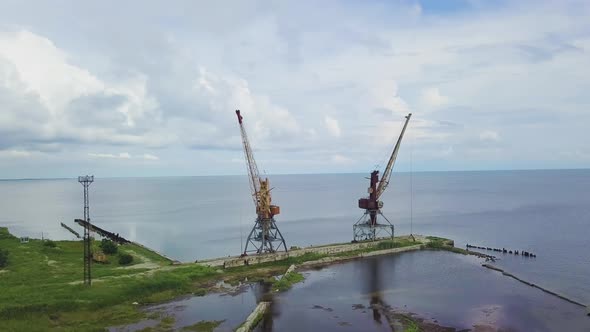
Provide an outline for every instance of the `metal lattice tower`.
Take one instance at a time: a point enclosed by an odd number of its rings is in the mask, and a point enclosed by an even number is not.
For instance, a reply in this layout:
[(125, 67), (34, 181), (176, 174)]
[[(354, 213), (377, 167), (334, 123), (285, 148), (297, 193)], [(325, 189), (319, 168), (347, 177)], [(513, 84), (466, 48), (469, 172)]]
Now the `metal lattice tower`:
[(90, 185), (94, 180), (94, 176), (79, 176), (78, 181), (83, 185), (84, 191), (84, 219), (86, 222), (84, 229), (83, 243), (84, 249), (84, 284), (91, 286), (91, 269), (92, 257), (91, 246), (90, 227), (89, 204), (89, 198), (88, 189)]
[(247, 239), (243, 254), (253, 253), (257, 254), (268, 253), (273, 253), (281, 249), (287, 251), (286, 243), (277, 226), (274, 218), (265, 218), (259, 217), (255, 220), (255, 224), (248, 236)]

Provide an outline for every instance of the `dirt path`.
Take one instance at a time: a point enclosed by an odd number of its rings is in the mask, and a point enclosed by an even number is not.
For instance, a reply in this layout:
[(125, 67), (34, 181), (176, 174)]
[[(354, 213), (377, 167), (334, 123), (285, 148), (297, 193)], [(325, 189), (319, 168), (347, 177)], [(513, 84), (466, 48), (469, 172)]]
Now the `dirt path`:
[(141, 255), (134, 251), (127, 249), (129, 250), (125, 250), (133, 256), (140, 259), (143, 262), (138, 264), (133, 265), (117, 267), (117, 269), (149, 269), (151, 270), (160, 268), (161, 266), (145, 256)]
[[(149, 269), (146, 271), (115, 276), (109, 276), (98, 278), (93, 278), (91, 282), (100, 282), (117, 279), (124, 278), (136, 277), (141, 276), (148, 276), (158, 271), (165, 271), (177, 268), (176, 266), (161, 265), (153, 261), (147, 257), (136, 252), (132, 250), (127, 250), (125, 251), (142, 261), (141, 263), (127, 266), (121, 266), (114, 269), (123, 270), (146, 269)], [(81, 284), (83, 281), (75, 281), (67, 283), (72, 285)]]

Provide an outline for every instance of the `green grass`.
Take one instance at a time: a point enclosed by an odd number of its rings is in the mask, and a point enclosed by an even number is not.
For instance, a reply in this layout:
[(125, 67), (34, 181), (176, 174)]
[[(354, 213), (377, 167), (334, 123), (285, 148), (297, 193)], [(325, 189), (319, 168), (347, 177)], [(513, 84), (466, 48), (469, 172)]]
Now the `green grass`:
[(296, 272), (291, 272), (289, 273), (284, 275), (281, 279), (274, 282), (273, 285), (273, 289), (277, 291), (285, 291), (289, 289), (295, 284), (305, 280), (304, 276), (300, 273)]
[(415, 245), (419, 244), (419, 242), (415, 242), (409, 239), (396, 239), (394, 240), (388, 240), (379, 242), (376, 247), (376, 250), (380, 250), (398, 248), (406, 247)]
[(195, 324), (188, 326), (183, 327), (180, 331), (188, 331), (207, 332), (211, 332), (225, 321), (226, 320), (221, 320), (219, 321), (200, 321)]
[(261, 322), (264, 317), (264, 313), (260, 312), (256, 315), (256, 316), (252, 322), (252, 326), (251, 324), (252, 330), (256, 328), (259, 323)]
[[(147, 314), (140, 310), (141, 305), (159, 303), (187, 294), (204, 295), (219, 279), (230, 283), (242, 281), (246, 278), (250, 281), (264, 280), (273, 282), (273, 289), (285, 290), (305, 278), (296, 271), (285, 276), (278, 282), (270, 277), (282, 273), (289, 265), (319, 260), (330, 255), (309, 253), (279, 261), (222, 270), (196, 264), (171, 265), (171, 261), (146, 248), (133, 244), (118, 246), (119, 254), (130, 254), (134, 257), (132, 265), (120, 266), (116, 255), (109, 255), (107, 264), (92, 264), (93, 285), (88, 287), (81, 284), (83, 272), (83, 249), (81, 241), (53, 241), (54, 245), (46, 245), (44, 241), (33, 239), (23, 244), (6, 229), (0, 227), (0, 249), (8, 252), (8, 265), (0, 270), (0, 318), (2, 329), (10, 331), (43, 331), (47, 330), (70, 331), (102, 331), (105, 327), (126, 324), (145, 319)], [(397, 239), (393, 241), (381, 241), (370, 247), (335, 255), (339, 256), (418, 244), (404, 239)], [(164, 321), (159, 325), (148, 330), (170, 330), (172, 322)], [(204, 328), (218, 322), (205, 322), (193, 328)], [(431, 241), (433, 246), (442, 245), (442, 240)], [(98, 248), (99, 241), (95, 241), (93, 247)]]
[(171, 260), (158, 254), (155, 252), (142, 246), (136, 245), (132, 243), (130, 244), (126, 244), (119, 247), (119, 251), (126, 253), (131, 253), (134, 257), (137, 256), (132, 254), (134, 253), (142, 256), (152, 261), (162, 265), (168, 265), (172, 263)]
[[(122, 322), (128, 322), (141, 318), (142, 313), (131, 302), (152, 303), (167, 300), (192, 291), (196, 281), (217, 276), (214, 269), (199, 265), (182, 266), (168, 271), (153, 271), (150, 276), (136, 275), (149, 270), (144, 268), (120, 268), (117, 256), (109, 256), (109, 264), (92, 264), (93, 285), (89, 287), (79, 284), (83, 277), (83, 249), (81, 241), (54, 241), (55, 247), (47, 246), (44, 241), (32, 239), (27, 243), (20, 244), (19, 239), (9, 234), (7, 228), (0, 228), (0, 248), (9, 252), (9, 263), (0, 274), (0, 321), (7, 330), (77, 330), (78, 325), (84, 330), (100, 330), (105, 326)], [(159, 257), (150, 251), (132, 244), (127, 244), (119, 247), (119, 252), (140, 254), (162, 267), (170, 264), (169, 260)]]
[(427, 236), (426, 238), (433, 241), (449, 241), (448, 239), (440, 237), (432, 236)]
[(421, 330), (419, 323), (412, 316), (408, 314), (402, 313), (394, 313), (394, 317), (400, 321), (403, 326), (403, 331), (410, 332), (420, 332)]
[(430, 242), (427, 243), (424, 247), (428, 249), (435, 250), (443, 250), (448, 251), (459, 254), (468, 255), (475, 255), (480, 256), (481, 254), (465, 250), (465, 249), (454, 247), (452, 240), (447, 239), (438, 237), (429, 236)]
[(414, 321), (411, 321), (406, 324), (408, 324), (405, 329), (406, 332), (419, 332), (420, 330), (418, 326)]
[(336, 254), (335, 256), (340, 257), (355, 257), (361, 254), (382, 250), (406, 247), (420, 244), (420, 242), (415, 242), (411, 240), (403, 238), (405, 239), (382, 240), (376, 243), (376, 245), (363, 248), (355, 250), (344, 252)]

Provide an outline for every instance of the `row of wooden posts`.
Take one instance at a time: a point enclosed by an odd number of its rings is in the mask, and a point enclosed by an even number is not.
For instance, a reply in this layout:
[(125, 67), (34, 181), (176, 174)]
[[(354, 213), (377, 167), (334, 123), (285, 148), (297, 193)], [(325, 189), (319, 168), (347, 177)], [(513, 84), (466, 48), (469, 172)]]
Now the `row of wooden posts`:
[(521, 255), (525, 257), (537, 257), (535, 256), (537, 255), (527, 251), (509, 250), (508, 250), (504, 248), (501, 249), (497, 248), (486, 247), (478, 246), (467, 244), (467, 248), (468, 250), (471, 248), (485, 250), (497, 252), (501, 252), (507, 254)]

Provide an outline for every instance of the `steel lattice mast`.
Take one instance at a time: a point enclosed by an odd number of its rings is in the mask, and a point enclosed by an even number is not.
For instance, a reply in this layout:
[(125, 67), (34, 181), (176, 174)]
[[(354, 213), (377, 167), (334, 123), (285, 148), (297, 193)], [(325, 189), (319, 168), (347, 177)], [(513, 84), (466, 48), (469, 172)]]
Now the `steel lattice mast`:
[(91, 284), (91, 265), (92, 261), (91, 242), (90, 231), (89, 200), (89, 195), (88, 190), (90, 185), (94, 180), (94, 176), (79, 176), (78, 181), (83, 185), (84, 191), (84, 220), (86, 221), (84, 229), (83, 243), (84, 249), (84, 284), (90, 286)]
[[(240, 129), (248, 174), (249, 182), (253, 200), (256, 210), (257, 217), (254, 226), (248, 236), (244, 250), (243, 255), (250, 253), (263, 253), (274, 252), (282, 247), (287, 251), (286, 243), (275, 222), (274, 216), (280, 213), (280, 207), (272, 204), (271, 194), (271, 190), (268, 178), (263, 179), (259, 176), (259, 172), (253, 154), (243, 122), (243, 118), (238, 109), (236, 112)], [(249, 250), (250, 245), (255, 248)]]
[[(365, 213), (353, 226), (354, 241), (365, 240), (374, 240), (378, 237), (380, 230), (393, 238), (394, 234), (394, 225), (382, 214), (381, 210), (383, 203), (379, 199), (389, 184), (392, 172), (401, 144), (403, 137), (412, 114), (410, 112), (405, 118), (406, 120), (396, 144), (385, 169), (381, 180), (379, 180), (379, 170), (374, 170), (371, 174), (370, 181), (370, 185), (368, 189), (369, 197), (359, 199), (358, 204), (359, 208), (365, 209)], [(377, 220), (377, 215), (381, 215), (386, 222), (385, 224), (380, 224)]]

